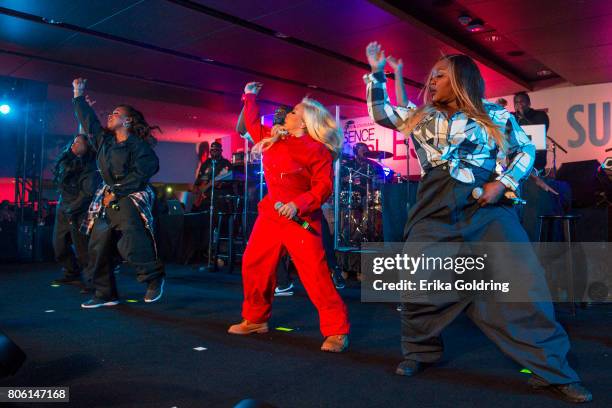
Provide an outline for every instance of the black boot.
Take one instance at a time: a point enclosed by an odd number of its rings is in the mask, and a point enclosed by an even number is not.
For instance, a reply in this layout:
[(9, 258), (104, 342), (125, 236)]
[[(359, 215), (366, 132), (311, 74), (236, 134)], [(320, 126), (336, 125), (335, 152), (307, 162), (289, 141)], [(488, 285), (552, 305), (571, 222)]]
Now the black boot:
[(342, 276), (341, 269), (337, 266), (332, 272), (332, 279), (336, 288), (336, 289), (340, 290), (345, 288), (346, 284), (345, 280)]
[(419, 373), (425, 369), (429, 365), (415, 360), (403, 360), (397, 367), (395, 372), (397, 375), (408, 376), (413, 376)]
[(149, 282), (148, 285), (144, 300), (147, 303), (152, 303), (158, 301), (162, 297), (165, 283), (165, 279), (162, 277)]
[(579, 403), (592, 402), (592, 393), (585, 387), (580, 382), (576, 382), (567, 384), (548, 384), (540, 378), (536, 376), (532, 376), (527, 383), (535, 390), (547, 390), (553, 393), (558, 397), (568, 402)]

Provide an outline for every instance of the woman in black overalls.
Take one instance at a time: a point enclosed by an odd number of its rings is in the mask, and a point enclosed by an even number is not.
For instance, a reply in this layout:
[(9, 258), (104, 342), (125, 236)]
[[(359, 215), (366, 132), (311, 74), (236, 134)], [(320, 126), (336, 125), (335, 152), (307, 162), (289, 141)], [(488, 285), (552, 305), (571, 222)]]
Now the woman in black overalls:
[[(95, 152), (88, 142), (87, 135), (78, 134), (73, 141), (58, 157), (54, 170), (54, 181), (58, 187), (59, 196), (53, 233), (53, 243), (55, 258), (63, 268), (64, 277), (53, 281), (54, 284), (69, 284), (82, 286), (81, 273), (87, 266), (88, 258), (87, 246), (88, 242), (88, 236), (80, 232), (80, 227), (86, 217), (88, 208), (100, 181), (95, 159)], [(92, 277), (85, 277), (86, 282)], [(70, 246), (74, 246), (74, 251)], [(83, 291), (87, 290), (83, 286)]]
[(151, 303), (160, 299), (163, 292), (165, 274), (163, 265), (158, 256), (153, 231), (152, 211), (155, 195), (149, 184), (150, 178), (159, 171), (159, 161), (151, 146), (155, 143), (151, 127), (140, 112), (127, 105), (120, 105), (108, 116), (107, 127), (102, 127), (96, 115), (83, 95), (86, 79), (79, 78), (73, 81), (74, 98), (73, 103), (78, 121), (90, 136), (97, 153), (97, 161), (103, 182), (92, 202), (83, 229), (90, 233), (88, 269), (92, 272), (95, 294), (92, 299), (82, 304), (83, 309), (118, 305), (118, 295), (113, 271), (112, 256), (115, 250), (136, 269), (138, 281), (147, 284), (144, 302)]
[[(424, 90), (425, 104), (419, 108), (410, 102), (406, 108), (392, 107), (388, 96), (384, 71), (387, 59), (379, 43), (368, 44), (366, 54), (373, 73), (366, 75), (368, 111), (372, 119), (381, 125), (411, 136), (424, 174), (419, 185), (416, 204), (411, 209), (405, 230), (406, 242), (418, 243), (530, 243), (514, 209), (497, 203), (506, 190), (517, 191), (521, 181), (529, 175), (535, 158), (535, 147), (510, 113), (500, 106), (486, 102), (484, 81), (475, 62), (467, 56), (458, 54), (441, 57), (432, 69)], [(592, 397), (568, 362), (569, 340), (562, 326), (556, 320), (550, 299), (529, 297), (522, 302), (497, 303), (495, 298), (468, 295), (457, 301), (438, 301), (434, 299), (404, 304), (401, 314), (402, 334), (401, 342), (404, 359), (396, 369), (396, 374), (410, 376), (441, 359), (443, 351), (441, 331), (464, 310), (474, 322), (502, 351), (533, 372), (530, 383), (534, 388), (552, 390), (569, 402), (589, 402)], [(500, 271), (502, 264), (516, 257), (523, 267), (514, 270), (523, 277), (529, 294), (538, 292), (548, 294), (547, 284), (531, 248), (520, 256), (513, 252), (519, 245), (492, 248), (489, 259), (494, 258), (492, 272)], [(475, 186), (484, 190), (477, 201), (471, 196)], [(498, 171), (497, 163), (508, 162), (503, 171)]]

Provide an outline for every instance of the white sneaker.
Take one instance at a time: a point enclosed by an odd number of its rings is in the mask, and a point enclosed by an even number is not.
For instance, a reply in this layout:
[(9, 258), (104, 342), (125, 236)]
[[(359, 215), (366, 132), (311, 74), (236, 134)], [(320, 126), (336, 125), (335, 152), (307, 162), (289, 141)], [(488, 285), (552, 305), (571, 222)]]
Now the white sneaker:
[(293, 291), (294, 286), (292, 282), (286, 287), (285, 288), (277, 287), (275, 289), (274, 296), (291, 296), (294, 294)]

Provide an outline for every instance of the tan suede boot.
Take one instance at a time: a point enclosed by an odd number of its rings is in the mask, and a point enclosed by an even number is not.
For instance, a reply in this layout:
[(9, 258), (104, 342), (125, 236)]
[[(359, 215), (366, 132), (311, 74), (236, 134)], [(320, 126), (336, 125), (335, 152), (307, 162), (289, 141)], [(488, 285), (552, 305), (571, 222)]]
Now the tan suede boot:
[(232, 325), (228, 330), (228, 333), (232, 334), (243, 335), (247, 335), (253, 333), (266, 333), (269, 331), (267, 322), (261, 323), (251, 323), (244, 319), (241, 323)]
[(345, 351), (348, 347), (349, 344), (348, 335), (333, 335), (327, 337), (324, 341), (321, 347), (322, 351), (338, 353)]

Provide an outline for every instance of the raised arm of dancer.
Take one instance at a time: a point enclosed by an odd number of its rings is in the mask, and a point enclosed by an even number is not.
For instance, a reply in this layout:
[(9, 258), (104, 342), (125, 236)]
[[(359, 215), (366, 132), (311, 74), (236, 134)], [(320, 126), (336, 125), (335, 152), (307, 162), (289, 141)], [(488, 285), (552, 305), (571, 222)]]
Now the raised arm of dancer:
[(255, 144), (265, 138), (270, 136), (271, 129), (261, 124), (261, 117), (259, 113), (259, 109), (257, 104), (256, 97), (263, 85), (257, 82), (251, 82), (245, 85), (243, 101), (244, 99), (243, 118), (246, 129), (251, 136)]
[(403, 59), (397, 59), (392, 56), (388, 56), (387, 61), (394, 71), (396, 100), (398, 106), (403, 107), (408, 107), (410, 102), (409, 102), (403, 80)]
[(244, 118), (244, 112), (245, 108), (243, 107), (239, 115), (236, 125), (236, 132), (238, 132), (241, 137), (248, 140), (252, 143), (254, 143), (254, 141), (250, 134), (249, 134), (247, 129), (246, 126)]
[(411, 117), (417, 107), (409, 101), (405, 108), (393, 106), (390, 101), (386, 86), (386, 78), (383, 70), (386, 63), (386, 58), (384, 52), (381, 48), (380, 44), (373, 42), (366, 47), (366, 53), (372, 72), (363, 77), (366, 84), (368, 114), (378, 125), (402, 132), (406, 125), (407, 120)]
[(239, 115), (236, 125), (236, 130), (241, 136), (242, 138), (248, 132), (245, 124), (244, 117), (244, 112), (245, 108), (243, 107)]
[(73, 104), (77, 120), (84, 130), (85, 133), (89, 135), (92, 144), (97, 151), (103, 143), (104, 139), (107, 135), (92, 107), (90, 105), (84, 96), (84, 92), (87, 80), (83, 78), (78, 78), (73, 80), (73, 96), (74, 94)]

